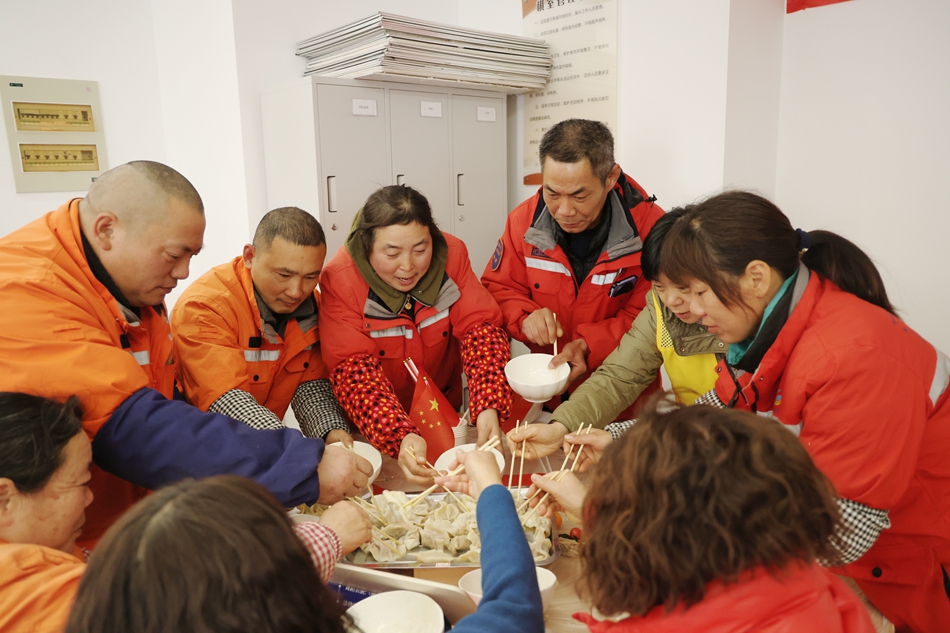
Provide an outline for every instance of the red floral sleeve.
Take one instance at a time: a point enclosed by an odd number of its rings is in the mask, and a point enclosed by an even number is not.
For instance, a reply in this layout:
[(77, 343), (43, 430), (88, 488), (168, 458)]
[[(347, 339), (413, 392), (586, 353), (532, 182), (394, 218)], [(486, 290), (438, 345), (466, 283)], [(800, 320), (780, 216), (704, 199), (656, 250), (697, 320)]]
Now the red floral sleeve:
[(510, 415), (512, 394), (504, 373), (504, 368), (511, 356), (509, 337), (501, 327), (485, 322), (471, 329), (461, 340), (461, 353), (463, 368), (468, 378), (469, 400), (469, 408), (473, 425), (480, 413), (486, 409), (494, 409), (498, 411), (500, 421), (505, 421)]
[(336, 398), (349, 417), (373, 446), (394, 458), (398, 458), (401, 441), (408, 434), (418, 432), (406, 414), (396, 395), (391, 383), (376, 360), (368, 355), (356, 355), (345, 359), (331, 372), (330, 379)]

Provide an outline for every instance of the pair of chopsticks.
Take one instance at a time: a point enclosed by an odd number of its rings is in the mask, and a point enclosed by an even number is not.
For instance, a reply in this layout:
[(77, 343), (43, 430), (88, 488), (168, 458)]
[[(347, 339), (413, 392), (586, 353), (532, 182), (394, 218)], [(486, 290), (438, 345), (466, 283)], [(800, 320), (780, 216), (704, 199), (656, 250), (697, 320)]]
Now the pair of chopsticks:
[[(553, 474), (552, 481), (559, 481), (563, 479), (568, 472), (574, 473), (585, 445), (579, 445), (577, 453), (569, 471), (565, 469), (575, 445), (571, 445), (559, 470)], [(522, 522), (528, 518), (548, 497), (550, 493), (546, 492), (534, 507), (523, 517)], [(540, 487), (532, 496), (525, 500), (523, 504), (516, 511), (520, 514), (541, 491)], [(576, 434), (588, 434), (592, 429), (592, 422), (585, 429), (583, 423)]]
[[(468, 507), (453, 491), (446, 489), (446, 491), (457, 503), (464, 511), (468, 512), (472, 511)], [(411, 459), (416, 460), (416, 456), (413, 448), (410, 446), (406, 448)], [(433, 465), (427, 459), (426, 463), (427, 467), (438, 472)]]
[[(519, 471), (518, 488), (518, 494), (520, 497), (522, 486), (522, 482), (524, 462), (524, 452), (526, 439), (521, 442), (521, 455)], [(509, 479), (508, 490), (511, 491), (512, 487), (515, 458), (514, 452), (512, 452)], [(523, 431), (527, 424), (527, 419), (522, 426), (520, 420), (517, 420), (514, 430), (516, 433), (519, 429), (520, 424)]]
[[(434, 485), (424, 491), (418, 496), (402, 506), (404, 509), (408, 509), (426, 497), (440, 487), (439, 483)], [(493, 436), (484, 444), (476, 450), (483, 451), (487, 451), (501, 443), (497, 436)], [(458, 467), (449, 472), (447, 476), (454, 476), (462, 473), (465, 469), (464, 464), (460, 464)]]

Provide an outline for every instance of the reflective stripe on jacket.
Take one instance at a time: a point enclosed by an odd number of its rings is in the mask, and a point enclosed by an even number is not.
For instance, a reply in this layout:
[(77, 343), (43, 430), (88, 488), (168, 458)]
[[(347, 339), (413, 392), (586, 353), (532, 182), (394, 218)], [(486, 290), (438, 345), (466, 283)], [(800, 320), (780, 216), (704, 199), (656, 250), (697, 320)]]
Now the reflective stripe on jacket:
[(228, 390), (237, 389), (248, 392), (263, 406), (282, 419), (298, 386), (303, 382), (327, 377), (328, 373), (321, 359), (317, 315), (298, 323), (294, 318), (287, 322), (283, 338), (261, 319), (250, 273), (240, 256), (230, 262), (213, 268), (190, 285), (177, 302), (171, 316), (178, 381), (188, 401), (205, 411)]
[(492, 259), (485, 268), (481, 280), (501, 307), (507, 331), (514, 339), (524, 342), (532, 352), (551, 353), (551, 347), (543, 348), (527, 342), (521, 330), (523, 319), (540, 308), (547, 308), (556, 314), (564, 332), (558, 347), (582, 337), (591, 351), (587, 359), (588, 377), (617, 346), (620, 340), (644, 306), (650, 283), (642, 277), (640, 263), (642, 240), (664, 212), (631, 177), (623, 176), (608, 196), (608, 202), (619, 207), (610, 217), (611, 225), (604, 251), (586, 278), (575, 281), (567, 253), (555, 242), (554, 221), (543, 201), (541, 191), (522, 203), (509, 214), (504, 231)]
[[(170, 332), (166, 316), (149, 307), (140, 308), (141, 320), (121, 306), (91, 271), (83, 250), (78, 215), (80, 199), (76, 198), (0, 240), (0, 390), (26, 392), (64, 400), (73, 393), (79, 397), (84, 411), (83, 426), (91, 440), (111, 415), (131, 394), (146, 386), (172, 398), (174, 373)], [(90, 486), (96, 497), (88, 510), (83, 539), (95, 538), (146, 491), (93, 466)]]
[(369, 355), (378, 360), (404, 409), (410, 406), (415, 385), (403, 363), (410, 356), (417, 366), (425, 370), (456, 408), (460, 406), (462, 365), (459, 341), (473, 328), (483, 322), (503, 327), (501, 311), (472, 271), (464, 242), (447, 233), (443, 233), (448, 245), (446, 276), (434, 306), (418, 304), (412, 321), (404, 312), (393, 314), (369, 297), (369, 288), (346, 249), (342, 247), (326, 266), (321, 279), (322, 301), (320, 315), (323, 358), (328, 368), (332, 369), (343, 360), (352, 356)]

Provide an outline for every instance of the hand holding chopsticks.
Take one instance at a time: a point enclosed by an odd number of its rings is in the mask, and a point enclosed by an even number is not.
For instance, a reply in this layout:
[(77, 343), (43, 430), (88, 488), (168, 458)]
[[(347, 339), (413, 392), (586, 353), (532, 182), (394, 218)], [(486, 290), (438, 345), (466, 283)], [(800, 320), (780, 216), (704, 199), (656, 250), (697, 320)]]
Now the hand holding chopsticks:
[[(578, 461), (584, 449), (584, 445), (578, 445), (578, 450), (574, 458), (570, 471), (564, 471), (575, 445), (571, 445), (565, 457), (560, 470), (553, 474), (551, 478), (554, 482), (563, 479), (567, 472), (573, 473), (576, 469)], [(537, 491), (521, 505), (518, 509), (519, 514), (540, 493), (541, 489), (540, 486)], [(546, 491), (544, 495), (537, 503), (532, 510), (534, 510), (547, 499), (550, 493)], [(585, 433), (583, 424), (577, 434)], [(589, 433), (593, 424), (587, 426), (586, 432)], [(524, 519), (531, 515), (531, 511), (524, 515)]]
[[(411, 507), (439, 488), (441, 484), (435, 484), (407, 503), (403, 507), (407, 509)], [(485, 452), (490, 451), (490, 449), (498, 445), (499, 441), (497, 437), (492, 437), (483, 445), (475, 450)], [(464, 462), (448, 473), (449, 477), (455, 476), (464, 472), (465, 468)]]

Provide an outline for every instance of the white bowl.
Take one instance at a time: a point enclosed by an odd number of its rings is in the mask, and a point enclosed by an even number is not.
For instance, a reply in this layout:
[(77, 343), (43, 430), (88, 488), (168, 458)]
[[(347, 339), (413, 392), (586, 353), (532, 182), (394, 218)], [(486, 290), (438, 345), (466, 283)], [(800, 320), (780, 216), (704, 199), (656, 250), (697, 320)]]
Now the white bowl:
[[(457, 450), (461, 450), (465, 453), (476, 449), (478, 444), (472, 443), (454, 447), (446, 451), (438, 458), (434, 464), (436, 470), (440, 472), (445, 471), (449, 471), (449, 466), (455, 459)], [(505, 459), (502, 453), (492, 447), (490, 450), (494, 455), (500, 472), (504, 472)]]
[(553, 370), (547, 367), (554, 356), (547, 354), (526, 354), (511, 359), (505, 366), (505, 373), (511, 388), (529, 402), (545, 402), (562, 391), (566, 385), (570, 372), (570, 367), (566, 362)]
[[(544, 610), (548, 607), (553, 596), (557, 585), (557, 578), (554, 573), (542, 567), (536, 567), (538, 583), (541, 594), (542, 606)], [(482, 598), (482, 569), (477, 569), (467, 573), (460, 578), (458, 583), (459, 587), (467, 593), (477, 606)]]
[(373, 472), (368, 479), (368, 485), (372, 484), (378, 476), (381, 470), (382, 464), (382, 454), (370, 444), (363, 442), (354, 442), (353, 449), (356, 454), (370, 462), (373, 468)]
[(360, 601), (347, 609), (347, 613), (353, 618), (356, 625), (365, 633), (444, 633), (444, 621), (442, 609), (431, 597), (412, 591), (395, 590), (377, 594)]

